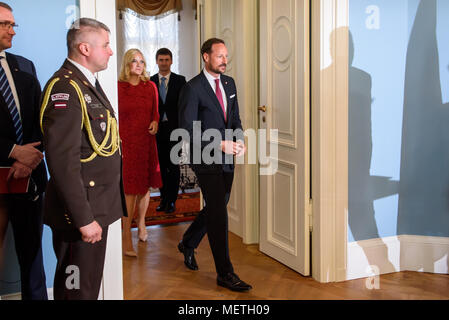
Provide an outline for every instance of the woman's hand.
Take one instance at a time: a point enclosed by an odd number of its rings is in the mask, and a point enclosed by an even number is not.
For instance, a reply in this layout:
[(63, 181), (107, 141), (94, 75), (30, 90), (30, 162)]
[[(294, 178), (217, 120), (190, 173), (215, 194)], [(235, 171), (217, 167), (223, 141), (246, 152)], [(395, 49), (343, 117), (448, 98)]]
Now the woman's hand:
[(158, 122), (155, 121), (151, 122), (151, 123), (149, 127), (149, 132), (151, 135), (155, 135), (158, 131)]

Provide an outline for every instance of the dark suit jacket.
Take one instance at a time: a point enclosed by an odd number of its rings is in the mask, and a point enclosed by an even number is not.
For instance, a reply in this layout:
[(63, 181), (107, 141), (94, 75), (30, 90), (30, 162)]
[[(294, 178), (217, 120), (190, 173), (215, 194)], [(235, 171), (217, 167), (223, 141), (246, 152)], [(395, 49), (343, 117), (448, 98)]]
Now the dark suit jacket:
[[(39, 125), (40, 97), (41, 93), (40, 85), (37, 79), (36, 72), (34, 65), (31, 61), (23, 57), (14, 54), (6, 53), (6, 58), (13, 77), (20, 105), (20, 112), (22, 121), (23, 133), (23, 144), (42, 141), (42, 137)], [(8, 158), (13, 146), (16, 142), (16, 136), (13, 122), (5, 101), (1, 93), (0, 96), (0, 166), (11, 166), (15, 160)], [(38, 188), (39, 193), (44, 192), (47, 180), (45, 164), (43, 160), (38, 167), (32, 172), (32, 177)], [(44, 146), (37, 147), (42, 151)]]
[[(83, 118), (90, 122), (93, 136), (99, 144), (105, 139), (107, 109), (114, 118), (115, 114), (110, 103), (96, 88), (91, 85), (83, 74), (73, 64), (66, 60), (63, 65), (48, 82), (44, 91), (50, 97), (45, 107), (42, 123), (44, 134), (44, 144), (50, 176), (44, 207), (44, 223), (57, 230), (78, 231), (78, 229), (91, 223), (96, 220), (103, 228), (117, 220), (126, 213), (122, 179), (122, 165), (121, 156), (118, 150), (110, 157), (97, 156), (90, 162), (83, 163), (79, 160), (88, 158), (93, 152), (92, 146), (89, 140), (86, 126), (81, 127)], [(82, 97), (86, 101), (87, 117), (82, 116), (80, 99), (75, 89), (69, 82), (74, 81), (80, 88)], [(51, 90), (48, 84), (54, 79), (59, 79)], [(107, 144), (111, 143), (109, 138)]]
[[(181, 90), (186, 83), (185, 77), (172, 72), (170, 76), (166, 98), (165, 105), (163, 102), (159, 94), (159, 112), (160, 116), (159, 121), (161, 122), (163, 118), (163, 114), (166, 113), (169, 125), (171, 130), (179, 128), (178, 117), (178, 103), (179, 97)], [(156, 74), (151, 77), (151, 80), (156, 84), (159, 92), (160, 81), (159, 83), (159, 76), (160, 75)]]
[[(227, 121), (225, 121), (224, 115), (220, 104), (215, 93), (203, 72), (202, 72), (186, 84), (181, 92), (179, 103), (179, 122), (180, 128), (186, 129), (190, 135), (190, 160), (193, 165), (192, 167), (198, 172), (216, 172), (221, 170), (230, 171), (234, 171), (233, 156), (226, 155), (221, 151), (221, 163), (206, 164), (202, 158), (200, 164), (195, 163), (195, 147), (203, 149), (211, 144), (215, 146), (215, 150), (222, 150), (219, 146), (223, 140), (240, 140), (244, 141), (243, 131), (239, 114), (239, 110), (236, 86), (233, 78), (225, 75), (221, 75), (221, 81), (225, 91), (223, 95), (227, 100)], [(210, 129), (216, 129), (221, 136), (221, 140), (211, 138), (206, 141), (195, 141), (193, 134), (193, 129), (194, 121), (201, 121), (201, 134)], [(226, 129), (237, 130), (234, 136), (226, 136)], [(232, 163), (227, 165), (224, 163)]]

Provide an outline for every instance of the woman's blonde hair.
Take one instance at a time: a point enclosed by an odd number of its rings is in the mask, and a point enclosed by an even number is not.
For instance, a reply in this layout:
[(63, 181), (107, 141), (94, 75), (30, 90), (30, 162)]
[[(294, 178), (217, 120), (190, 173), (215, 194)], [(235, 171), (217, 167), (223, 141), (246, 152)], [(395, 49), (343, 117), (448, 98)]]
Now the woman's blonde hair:
[(136, 53), (138, 53), (142, 56), (144, 63), (144, 67), (143, 72), (140, 78), (143, 81), (149, 81), (150, 79), (148, 74), (146, 70), (146, 62), (145, 58), (143, 54), (139, 49), (133, 48), (134, 49), (129, 49), (125, 54), (122, 62), (119, 80), (125, 82), (129, 81), (130, 75), (130, 68), (129, 66), (132, 61), (133, 60)]

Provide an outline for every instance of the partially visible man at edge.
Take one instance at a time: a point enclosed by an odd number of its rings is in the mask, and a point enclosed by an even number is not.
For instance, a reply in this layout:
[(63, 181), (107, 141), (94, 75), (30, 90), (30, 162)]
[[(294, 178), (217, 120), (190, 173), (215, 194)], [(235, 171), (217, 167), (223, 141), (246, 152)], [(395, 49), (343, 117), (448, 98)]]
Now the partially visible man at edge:
[(38, 119), (41, 90), (34, 65), (31, 61), (25, 58), (4, 51), (12, 47), (12, 41), (17, 27), (10, 5), (0, 1), (0, 167), (11, 167), (7, 175), (7, 180), (23, 178), (29, 178), (28, 192), (21, 194), (0, 194), (0, 260), (2, 254), (1, 250), (9, 221), (12, 227), (16, 252), (20, 268), (21, 280), (21, 296), (23, 300), (47, 300), (46, 278), (44, 270), (41, 240), (43, 228), (42, 215), (43, 195), (47, 181), (45, 165), (43, 158), (41, 143), (42, 139)]

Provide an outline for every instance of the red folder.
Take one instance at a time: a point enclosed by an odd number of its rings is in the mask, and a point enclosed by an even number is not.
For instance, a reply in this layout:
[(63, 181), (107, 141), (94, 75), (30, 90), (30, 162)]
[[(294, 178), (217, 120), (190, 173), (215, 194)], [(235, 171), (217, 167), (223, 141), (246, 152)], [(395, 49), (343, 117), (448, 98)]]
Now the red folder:
[(0, 167), (0, 194), (7, 194), (26, 193), (28, 189), (29, 181), (30, 178), (28, 176), (27, 178), (15, 179), (12, 176), (9, 181), (7, 180), (8, 174), (11, 168), (12, 167)]

